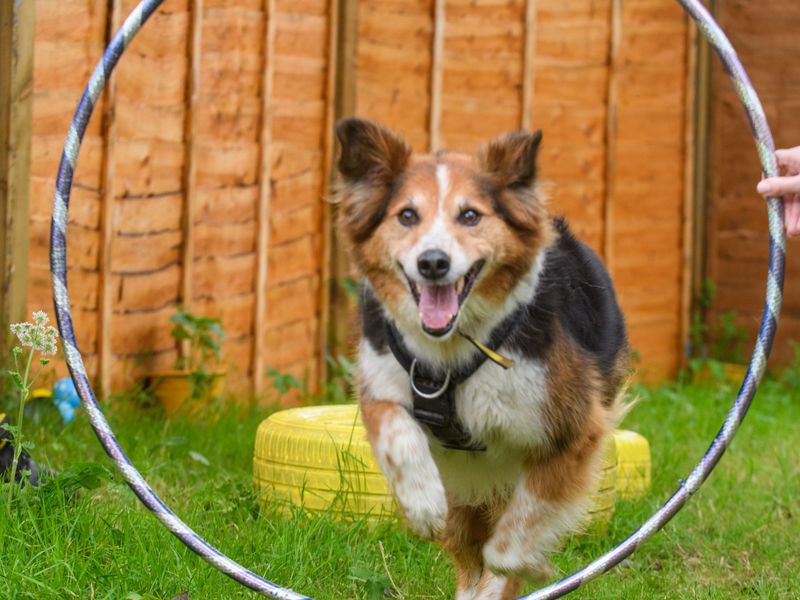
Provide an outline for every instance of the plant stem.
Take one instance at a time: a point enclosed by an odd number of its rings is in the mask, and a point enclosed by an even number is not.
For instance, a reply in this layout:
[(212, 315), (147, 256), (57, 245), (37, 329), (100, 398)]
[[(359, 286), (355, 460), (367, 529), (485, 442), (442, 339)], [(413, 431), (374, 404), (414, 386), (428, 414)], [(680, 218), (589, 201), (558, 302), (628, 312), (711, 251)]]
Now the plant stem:
[(194, 369), (194, 349), (197, 343), (197, 337), (194, 333), (191, 337), (190, 342), (188, 353), (187, 362), (188, 362), (187, 369), (191, 373)]
[(32, 388), (44, 370), (45, 369), (45, 365), (41, 365), (38, 370), (34, 376), (31, 380), (29, 385), (27, 386), (29, 389)]
[(35, 349), (31, 348), (28, 358), (23, 379), (23, 388), (20, 392), (20, 402), (14, 442), (14, 454), (10, 476), (8, 499), (9, 507), (13, 496), (13, 492), (16, 482), (16, 476), (19, 460), (22, 450), (23, 436), (22, 432), (24, 417), (24, 410), (29, 392), (28, 387), (28, 379)]

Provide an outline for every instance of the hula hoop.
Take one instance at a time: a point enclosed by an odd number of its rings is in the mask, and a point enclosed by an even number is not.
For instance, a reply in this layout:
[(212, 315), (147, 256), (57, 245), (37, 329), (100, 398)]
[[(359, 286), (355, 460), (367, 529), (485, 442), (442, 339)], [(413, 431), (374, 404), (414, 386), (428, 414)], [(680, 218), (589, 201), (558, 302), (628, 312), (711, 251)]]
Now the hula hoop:
[[(127, 46), (163, 0), (142, 0), (117, 32), (94, 70), (77, 108), (65, 142), (57, 177), (52, 216), (50, 260), (55, 310), (68, 368), (91, 424), (101, 444), (137, 497), (170, 532), (194, 552), (222, 572), (243, 585), (263, 595), (278, 599), (301, 600), (307, 597), (262, 578), (229, 558), (207, 542), (168, 508), (126, 456), (98, 405), (76, 342), (67, 287), (66, 238), (69, 202), (78, 153), (89, 119), (111, 73)], [(718, 433), (699, 462), (666, 503), (631, 535), (616, 547), (573, 574), (523, 598), (527, 600), (540, 600), (560, 597), (608, 571), (627, 557), (668, 522), (698, 490), (715, 467), (732, 440), (750, 405), (765, 369), (776, 332), (781, 304), (785, 264), (785, 236), (783, 228), (783, 204), (780, 198), (772, 197), (767, 200), (770, 240), (769, 267), (760, 329), (747, 373), (735, 400)], [(677, 0), (693, 20), (723, 61), (750, 121), (763, 172), (768, 176), (776, 176), (778, 172), (772, 137), (762, 106), (730, 42), (708, 12), (698, 0)]]

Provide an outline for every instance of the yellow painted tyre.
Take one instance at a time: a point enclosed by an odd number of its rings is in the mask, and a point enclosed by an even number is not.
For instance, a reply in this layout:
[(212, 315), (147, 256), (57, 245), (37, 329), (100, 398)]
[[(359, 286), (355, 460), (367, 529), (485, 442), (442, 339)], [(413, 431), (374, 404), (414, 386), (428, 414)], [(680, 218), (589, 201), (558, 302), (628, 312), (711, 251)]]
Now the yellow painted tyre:
[(274, 503), (288, 507), (295, 506), (313, 513), (330, 512), (337, 517), (352, 518), (378, 518), (395, 515), (395, 505), (386, 483), (375, 461), (356, 405), (302, 407), (276, 412), (260, 424), (256, 438), (254, 464), (254, 483), (261, 498), (267, 503)]
[[(327, 513), (342, 519), (378, 519), (397, 515), (396, 507), (385, 480), (375, 461), (363, 427), (357, 405), (337, 405), (296, 408), (277, 412), (260, 424), (256, 437), (254, 463), (254, 484), (264, 504), (288, 509), (299, 507), (310, 513)], [(605, 451), (597, 492), (593, 495), (587, 527), (606, 526), (614, 514), (617, 476), (616, 458), (618, 454), (614, 435)]]
[(625, 500), (641, 498), (649, 489), (651, 484), (651, 457), (649, 443), (645, 437), (633, 431), (617, 430), (614, 435), (616, 444), (617, 460), (617, 496)]
[(609, 436), (606, 447), (603, 452), (602, 464), (596, 491), (592, 494), (585, 525), (588, 529), (603, 531), (608, 526), (614, 513), (616, 504), (616, 481), (617, 477), (616, 460), (616, 446), (614, 436)]

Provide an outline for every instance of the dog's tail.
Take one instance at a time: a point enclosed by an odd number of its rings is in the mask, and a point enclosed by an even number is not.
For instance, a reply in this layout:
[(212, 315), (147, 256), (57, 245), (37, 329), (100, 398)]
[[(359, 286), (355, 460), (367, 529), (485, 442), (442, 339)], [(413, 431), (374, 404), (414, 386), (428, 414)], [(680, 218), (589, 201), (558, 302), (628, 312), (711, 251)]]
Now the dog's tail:
[(609, 431), (617, 428), (628, 414), (639, 401), (639, 397), (628, 393), (631, 385), (632, 375), (630, 375), (623, 382), (608, 409), (608, 419)]

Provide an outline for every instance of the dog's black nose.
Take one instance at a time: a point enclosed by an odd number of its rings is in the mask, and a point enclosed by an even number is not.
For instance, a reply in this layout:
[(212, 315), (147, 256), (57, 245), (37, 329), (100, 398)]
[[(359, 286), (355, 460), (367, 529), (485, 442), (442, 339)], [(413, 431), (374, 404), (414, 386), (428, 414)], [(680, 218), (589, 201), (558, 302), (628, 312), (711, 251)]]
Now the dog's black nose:
[(445, 276), (448, 272), (450, 268), (450, 258), (446, 253), (438, 249), (424, 251), (418, 258), (417, 264), (420, 274), (425, 278), (429, 280), (436, 280)]

